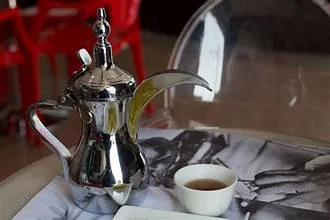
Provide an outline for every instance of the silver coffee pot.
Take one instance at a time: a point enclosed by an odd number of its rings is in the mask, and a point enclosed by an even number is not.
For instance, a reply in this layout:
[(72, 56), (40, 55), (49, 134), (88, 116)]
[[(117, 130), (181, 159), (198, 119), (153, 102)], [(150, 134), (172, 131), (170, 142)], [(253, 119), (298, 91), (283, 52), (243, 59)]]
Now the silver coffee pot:
[[(110, 214), (116, 212), (120, 206), (126, 204), (131, 194), (148, 184), (148, 165), (142, 150), (139, 146), (137, 133), (138, 129), (137, 125), (139, 117), (144, 108), (153, 97), (172, 86), (183, 84), (192, 84), (199, 85), (211, 90), (205, 80), (195, 74), (179, 70), (166, 70), (155, 74), (147, 78), (136, 87), (135, 79), (130, 73), (114, 65), (111, 46), (107, 39), (110, 32), (110, 27), (106, 19), (105, 9), (101, 8), (97, 12), (97, 19), (93, 28), (97, 40), (93, 49), (93, 60), (85, 50), (81, 49), (78, 54), (82, 62), (82, 66), (68, 83), (64, 93), (58, 97), (57, 101), (46, 100), (40, 101), (30, 107), (27, 113), (31, 125), (49, 147), (53, 151), (59, 156), (62, 162), (64, 176), (71, 190), (74, 201), (78, 206), (87, 211), (100, 214)], [(63, 108), (77, 111), (82, 121), (82, 132), (79, 142), (72, 154), (42, 123), (35, 111), (39, 109), (55, 110)]]

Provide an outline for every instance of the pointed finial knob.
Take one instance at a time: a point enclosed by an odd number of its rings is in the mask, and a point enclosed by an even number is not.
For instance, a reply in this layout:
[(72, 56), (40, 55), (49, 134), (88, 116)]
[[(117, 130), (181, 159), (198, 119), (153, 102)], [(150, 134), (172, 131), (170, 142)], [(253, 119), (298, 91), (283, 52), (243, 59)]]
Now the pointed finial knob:
[(106, 12), (104, 8), (100, 8), (98, 9), (97, 10), (97, 20), (94, 25), (93, 30), (96, 37), (98, 38), (100, 44), (101, 43), (108, 43), (107, 40), (108, 35), (109, 37), (110, 31), (110, 26), (108, 22), (106, 20)]
[(113, 64), (112, 49), (110, 44), (108, 40), (107, 40), (110, 33), (110, 26), (108, 22), (106, 20), (106, 12), (104, 8), (100, 8), (98, 9), (97, 10), (97, 19), (93, 27), (93, 31), (97, 39), (95, 46), (94, 44), (93, 53), (93, 59), (94, 65), (95, 67), (106, 68), (112, 66)]

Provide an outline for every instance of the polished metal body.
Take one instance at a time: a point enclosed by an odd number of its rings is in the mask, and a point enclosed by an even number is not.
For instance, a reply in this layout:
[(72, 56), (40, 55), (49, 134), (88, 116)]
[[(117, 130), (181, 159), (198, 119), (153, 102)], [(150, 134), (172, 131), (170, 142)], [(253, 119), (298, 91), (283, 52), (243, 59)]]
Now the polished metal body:
[[(28, 116), (32, 126), (49, 146), (61, 159), (65, 177), (71, 189), (73, 198), (78, 206), (90, 212), (102, 214), (112, 214), (122, 205), (128, 202), (131, 194), (142, 188), (148, 183), (148, 169), (147, 162), (137, 140), (137, 121), (144, 108), (153, 97), (171, 86), (182, 84), (196, 84), (208, 88), (207, 82), (194, 74), (177, 70), (168, 70), (155, 74), (144, 81), (137, 87), (133, 76), (126, 71), (116, 66), (113, 62), (111, 46), (107, 39), (111, 29), (105, 18), (105, 9), (99, 9), (97, 13), (98, 19), (94, 25), (94, 32), (97, 38), (93, 51), (93, 57), (92, 61), (87, 52), (82, 49), (78, 53), (83, 63), (81, 69), (76, 72), (73, 78), (69, 81), (66, 89), (56, 102), (47, 100), (38, 102), (28, 109)], [(42, 124), (36, 113), (38, 108), (55, 110), (59, 108), (67, 108), (77, 112), (82, 120), (82, 134), (73, 154)]]

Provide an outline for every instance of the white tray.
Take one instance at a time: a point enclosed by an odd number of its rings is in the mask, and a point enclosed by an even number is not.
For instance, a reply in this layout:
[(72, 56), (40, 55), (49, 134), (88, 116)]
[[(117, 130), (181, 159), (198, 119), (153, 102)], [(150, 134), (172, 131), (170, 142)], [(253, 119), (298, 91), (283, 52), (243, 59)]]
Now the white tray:
[(138, 207), (132, 206), (122, 206), (118, 211), (114, 217), (113, 220), (183, 220), (187, 219), (188, 220), (227, 220), (224, 218), (219, 218), (211, 217), (196, 215), (177, 212), (152, 209)]

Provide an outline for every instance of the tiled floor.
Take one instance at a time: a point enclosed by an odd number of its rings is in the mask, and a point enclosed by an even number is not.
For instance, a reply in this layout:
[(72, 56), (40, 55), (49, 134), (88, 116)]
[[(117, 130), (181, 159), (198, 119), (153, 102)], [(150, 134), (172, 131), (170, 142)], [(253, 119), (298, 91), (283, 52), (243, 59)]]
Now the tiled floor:
[[(11, 136), (12, 137), (0, 138), (0, 181), (12, 173), (30, 163), (50, 154), (51, 152), (47, 147), (43, 146), (37, 148), (31, 145), (19, 137)], [(143, 33), (144, 54), (146, 67), (148, 73), (153, 73), (164, 69), (167, 65), (171, 51), (175, 41), (175, 37), (152, 33)], [(54, 132), (65, 145), (72, 146), (76, 143), (79, 137), (80, 127), (79, 119), (73, 114), (68, 120), (58, 125), (54, 128)], [(115, 63), (120, 66), (132, 72), (134, 72), (133, 62), (132, 64), (131, 54), (129, 50), (125, 50), (120, 54), (115, 57)], [(45, 59), (42, 68), (43, 72), (42, 81), (42, 86), (43, 96), (48, 98), (54, 96), (49, 88), (51, 81), (48, 70), (48, 63)], [(154, 102), (155, 109), (161, 107), (162, 103), (162, 96), (158, 96)], [(65, 85), (65, 75), (63, 71), (62, 76), (58, 91), (61, 91)], [(64, 64), (64, 59), (59, 58)]]

